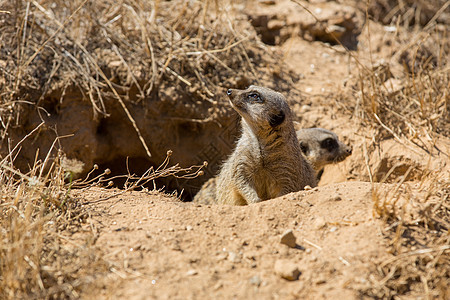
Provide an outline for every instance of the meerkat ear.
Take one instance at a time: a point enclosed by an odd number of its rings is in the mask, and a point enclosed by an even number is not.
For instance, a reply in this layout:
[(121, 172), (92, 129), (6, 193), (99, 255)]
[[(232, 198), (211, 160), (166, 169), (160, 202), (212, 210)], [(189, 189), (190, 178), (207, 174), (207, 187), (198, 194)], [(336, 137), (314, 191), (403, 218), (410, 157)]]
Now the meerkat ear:
[(285, 119), (285, 113), (282, 111), (281, 111), (277, 114), (271, 115), (270, 114), (269, 123), (272, 127), (275, 127), (281, 124), (282, 124)]

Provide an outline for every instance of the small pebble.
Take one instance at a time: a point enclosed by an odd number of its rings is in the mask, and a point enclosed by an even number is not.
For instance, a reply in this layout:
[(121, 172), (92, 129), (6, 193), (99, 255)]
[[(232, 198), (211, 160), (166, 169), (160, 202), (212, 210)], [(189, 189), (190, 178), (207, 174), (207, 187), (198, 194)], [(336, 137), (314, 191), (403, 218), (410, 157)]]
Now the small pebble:
[(234, 263), (239, 263), (241, 260), (237, 253), (230, 251), (228, 255), (228, 260)]
[(326, 278), (323, 276), (320, 277), (315, 279), (314, 282), (314, 283), (318, 285), (323, 284), (327, 282)]
[[(300, 109), (301, 112), (303, 113), (307, 112), (311, 110), (311, 106), (307, 105), (302, 105)], [(311, 90), (312, 92), (312, 89)]]
[(261, 0), (259, 1), (261, 4), (268, 5), (272, 5), (276, 4), (276, 1), (272, 0)]
[(317, 229), (321, 229), (326, 226), (326, 221), (321, 217), (317, 217), (315, 221), (314, 222), (314, 227)]
[(193, 269), (192, 269), (188, 271), (187, 271), (186, 275), (189, 276), (193, 276), (198, 274), (198, 271)]
[(249, 279), (250, 284), (257, 285), (255, 286), (260, 286), (261, 282), (261, 280), (259, 276), (257, 275), (254, 276)]
[(300, 275), (300, 271), (298, 269), (297, 265), (287, 260), (277, 260), (275, 263), (275, 273), (286, 280), (293, 281), (298, 279)]
[(281, 237), (280, 242), (282, 244), (284, 244), (292, 248), (295, 248), (296, 246), (296, 238), (293, 233), (291, 229), (285, 231)]

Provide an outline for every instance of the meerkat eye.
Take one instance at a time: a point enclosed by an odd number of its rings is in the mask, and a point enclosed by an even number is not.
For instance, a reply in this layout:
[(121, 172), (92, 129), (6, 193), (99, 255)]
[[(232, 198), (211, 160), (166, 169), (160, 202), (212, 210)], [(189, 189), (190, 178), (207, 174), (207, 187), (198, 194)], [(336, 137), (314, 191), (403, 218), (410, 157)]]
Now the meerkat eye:
[(306, 143), (302, 141), (300, 143), (301, 150), (304, 155), (307, 155), (309, 150), (309, 148), (307, 144), (308, 143)]
[(246, 97), (250, 100), (254, 102), (261, 103), (263, 103), (263, 99), (261, 97), (258, 93), (251, 93)]
[(327, 149), (328, 151), (332, 151), (332, 150), (337, 148), (338, 146), (336, 140), (335, 140), (331, 138), (327, 138), (321, 142), (321, 147)]

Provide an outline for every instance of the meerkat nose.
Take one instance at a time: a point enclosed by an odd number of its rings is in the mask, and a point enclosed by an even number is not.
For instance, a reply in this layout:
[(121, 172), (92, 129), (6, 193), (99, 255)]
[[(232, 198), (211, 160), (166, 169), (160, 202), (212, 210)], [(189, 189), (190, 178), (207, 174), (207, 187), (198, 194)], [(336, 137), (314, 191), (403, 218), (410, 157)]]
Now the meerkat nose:
[(232, 92), (232, 89), (228, 89), (227, 91), (227, 95), (230, 96), (231, 96)]
[(352, 154), (352, 149), (350, 146), (347, 150), (347, 152), (349, 155)]

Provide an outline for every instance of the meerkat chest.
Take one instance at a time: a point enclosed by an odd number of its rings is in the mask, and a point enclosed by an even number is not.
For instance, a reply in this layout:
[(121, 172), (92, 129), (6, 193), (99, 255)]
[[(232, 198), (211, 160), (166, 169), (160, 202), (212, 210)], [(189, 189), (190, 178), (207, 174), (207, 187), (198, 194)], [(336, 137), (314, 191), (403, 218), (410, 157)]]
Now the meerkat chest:
[(258, 195), (262, 200), (266, 200), (271, 199), (277, 197), (280, 193), (282, 189), (282, 183), (279, 178), (277, 178), (275, 174), (266, 168), (261, 168), (254, 173), (254, 179), (255, 189)]

